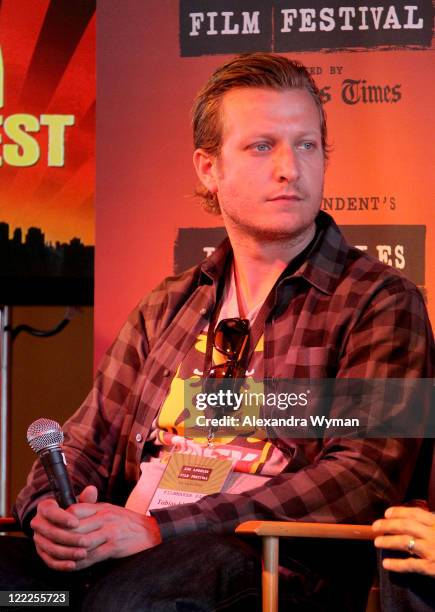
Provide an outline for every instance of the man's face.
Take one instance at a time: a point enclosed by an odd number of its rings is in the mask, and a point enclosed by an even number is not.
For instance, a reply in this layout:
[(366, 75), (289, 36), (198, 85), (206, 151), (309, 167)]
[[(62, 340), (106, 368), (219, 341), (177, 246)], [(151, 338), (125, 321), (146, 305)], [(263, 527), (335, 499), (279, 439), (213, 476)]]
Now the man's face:
[(230, 91), (223, 97), (221, 114), (223, 125), (221, 153), (214, 160), (211, 171), (213, 191), (217, 194), (224, 221), (229, 231), (234, 227), (263, 241), (283, 240), (303, 235), (312, 231), (314, 220), (320, 207), (323, 190), (324, 158), (321, 141), (320, 114), (310, 94), (305, 90), (295, 89), (280, 91), (263, 88), (239, 88)]

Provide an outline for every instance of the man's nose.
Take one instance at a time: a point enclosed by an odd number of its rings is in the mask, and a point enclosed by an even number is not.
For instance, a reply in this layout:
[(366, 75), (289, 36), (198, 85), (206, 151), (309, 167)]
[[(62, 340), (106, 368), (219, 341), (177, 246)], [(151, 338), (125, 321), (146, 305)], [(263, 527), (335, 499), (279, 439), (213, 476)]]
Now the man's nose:
[(295, 152), (291, 146), (284, 146), (277, 148), (275, 159), (275, 173), (276, 179), (280, 182), (292, 182), (298, 179), (299, 175), (298, 161)]

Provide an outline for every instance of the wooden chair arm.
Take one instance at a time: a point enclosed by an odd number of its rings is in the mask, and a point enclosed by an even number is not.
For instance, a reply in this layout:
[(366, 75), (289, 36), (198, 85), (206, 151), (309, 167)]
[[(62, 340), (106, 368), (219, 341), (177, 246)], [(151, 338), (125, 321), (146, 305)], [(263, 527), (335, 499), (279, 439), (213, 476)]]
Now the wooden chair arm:
[(263, 536), (292, 537), (325, 538), (351, 539), (364, 540), (371, 540), (375, 537), (371, 526), (365, 525), (319, 523), (268, 521), (247, 521), (240, 524), (236, 529), (236, 533)]

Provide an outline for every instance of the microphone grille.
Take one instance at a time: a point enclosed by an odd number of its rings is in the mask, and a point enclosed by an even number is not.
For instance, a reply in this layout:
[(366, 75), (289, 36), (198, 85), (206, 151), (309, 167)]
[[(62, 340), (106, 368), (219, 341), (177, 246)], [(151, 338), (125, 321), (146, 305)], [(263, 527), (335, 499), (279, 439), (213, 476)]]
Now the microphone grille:
[(55, 421), (44, 418), (40, 418), (32, 423), (27, 430), (27, 440), (33, 451), (38, 453), (47, 448), (54, 446), (58, 446), (62, 445), (64, 438), (63, 432), (60, 425)]

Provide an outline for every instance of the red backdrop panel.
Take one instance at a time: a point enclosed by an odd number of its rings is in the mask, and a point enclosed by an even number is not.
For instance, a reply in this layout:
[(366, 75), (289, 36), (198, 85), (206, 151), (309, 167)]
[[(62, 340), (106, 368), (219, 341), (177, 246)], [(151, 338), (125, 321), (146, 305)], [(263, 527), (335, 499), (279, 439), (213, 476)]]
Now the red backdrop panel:
[[(95, 355), (98, 360), (113, 338), (128, 313), (139, 299), (165, 276), (172, 273), (174, 243), (179, 227), (212, 227), (222, 225), (220, 219), (204, 213), (191, 195), (196, 183), (191, 161), (193, 150), (189, 114), (194, 95), (213, 69), (230, 56), (180, 57), (178, 2), (151, 0), (145, 6), (143, 2), (120, 3), (107, 1), (99, 6), (98, 104), (95, 333)], [(429, 150), (434, 84), (430, 78), (433, 56), (430, 50), (384, 51), (286, 54), (316, 69), (318, 86), (325, 88), (331, 98), (326, 107), (333, 153), (327, 170), (325, 196), (332, 199), (332, 213), (339, 224), (362, 225), (426, 225), (426, 265), (434, 259), (434, 219), (430, 200), (434, 182)], [(358, 102), (352, 105), (343, 90), (348, 79), (375, 86), (395, 88), (399, 94), (397, 102)], [(434, 314), (435, 292), (434, 281), (423, 268), (419, 276), (424, 276), (430, 309)], [(359, 209), (352, 197), (369, 199), (369, 210)]]

